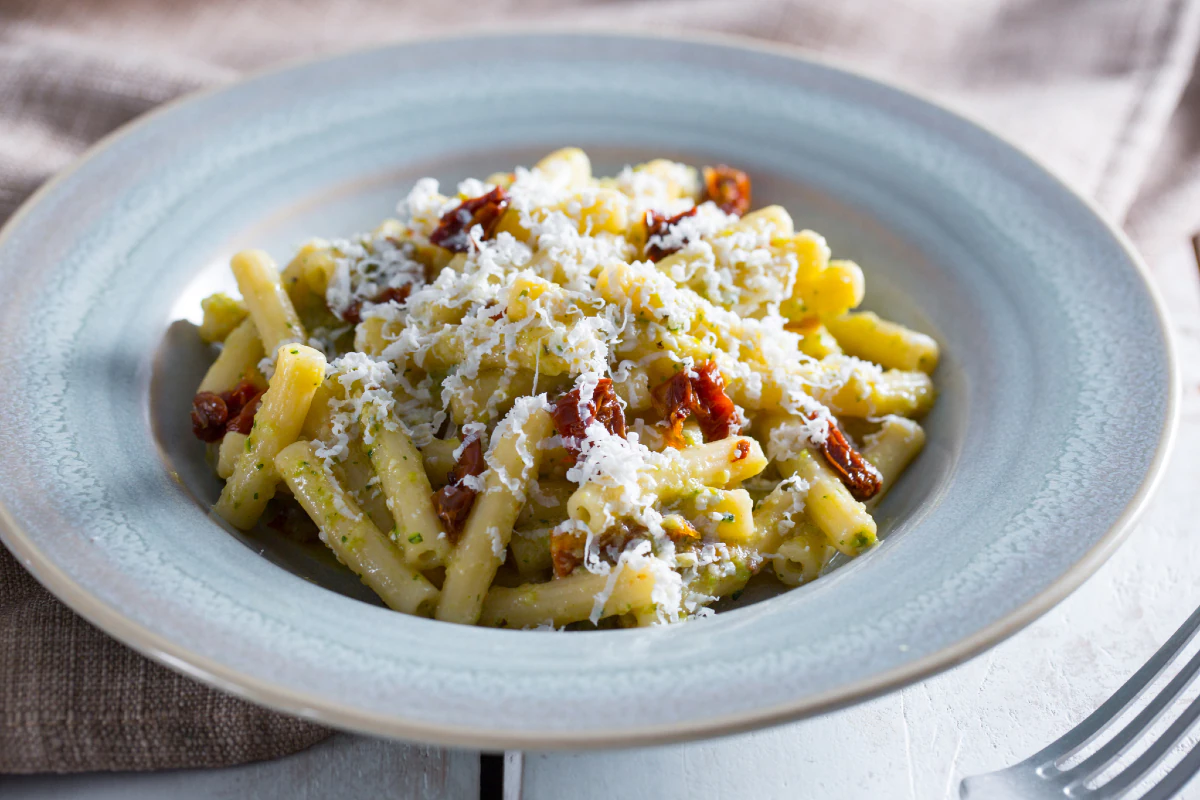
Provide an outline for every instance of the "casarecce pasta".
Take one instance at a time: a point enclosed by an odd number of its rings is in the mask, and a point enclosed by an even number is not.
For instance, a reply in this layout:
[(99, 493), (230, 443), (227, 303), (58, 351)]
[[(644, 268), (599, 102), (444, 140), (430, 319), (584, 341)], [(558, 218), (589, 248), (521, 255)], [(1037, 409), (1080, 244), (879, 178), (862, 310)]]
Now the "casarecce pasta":
[(702, 169), (660, 159), (597, 178), (584, 151), (567, 147), (532, 166), (463, 182), (448, 196), (433, 179), (418, 180), (393, 219), (354, 239), (311, 241), (282, 270), (262, 251), (242, 251), (231, 260), (241, 300), (221, 294), (205, 299), (200, 336), (222, 347), (193, 400), (193, 431), (211, 445), (216, 469), (226, 482), (215, 512), (240, 530), (299, 507), (313, 521), (323, 543), (392, 609), (456, 623), (514, 627), (646, 626), (705, 616), (716, 599), (739, 593), (753, 576), (773, 574), (787, 588), (817, 579), (837, 553), (854, 558), (877, 544), (872, 508), (925, 445), (919, 419), (934, 403), (935, 339), (857, 308), (863, 299), (864, 275), (855, 262), (835, 259), (819, 233), (797, 229), (782, 206), (752, 209), (748, 175), (724, 165)]

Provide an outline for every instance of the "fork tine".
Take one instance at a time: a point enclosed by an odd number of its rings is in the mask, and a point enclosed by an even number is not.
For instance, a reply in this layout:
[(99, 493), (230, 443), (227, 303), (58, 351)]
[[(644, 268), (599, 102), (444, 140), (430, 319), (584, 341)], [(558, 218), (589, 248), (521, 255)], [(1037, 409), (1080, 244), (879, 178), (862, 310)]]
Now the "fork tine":
[(1165, 668), (1180, 650), (1184, 648), (1200, 628), (1200, 608), (1198, 608), (1153, 656), (1101, 706), (1078, 725), (1060, 738), (1021, 763), (1031, 766), (1041, 766), (1058, 761), (1081, 748), (1133, 702), (1141, 693)]
[(1179, 697), (1200, 671), (1200, 652), (1196, 652), (1155, 698), (1107, 742), (1088, 758), (1072, 768), (1061, 773), (1056, 782), (1083, 780), (1100, 772), (1127, 750)]
[(1185, 736), (1200, 715), (1200, 697), (1192, 701), (1176, 721), (1139, 757), (1110, 781), (1099, 788), (1095, 796), (1116, 797), (1134, 785), (1162, 761)]
[(1194, 747), (1189, 753), (1156, 784), (1142, 796), (1141, 800), (1170, 800), (1192, 780), (1200, 770), (1200, 747)]

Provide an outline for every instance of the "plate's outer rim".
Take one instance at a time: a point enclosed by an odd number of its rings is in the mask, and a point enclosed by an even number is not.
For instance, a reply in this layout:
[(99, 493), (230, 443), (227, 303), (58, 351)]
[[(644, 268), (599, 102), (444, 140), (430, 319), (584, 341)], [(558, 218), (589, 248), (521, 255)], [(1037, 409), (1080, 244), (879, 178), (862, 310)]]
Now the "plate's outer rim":
[(1134, 266), (1151, 301), (1162, 340), (1169, 383), (1166, 411), (1153, 459), (1136, 490), (1115, 522), (1081, 558), (1043, 590), (1002, 618), (951, 645), (922, 658), (867, 679), (770, 708), (667, 725), (592, 731), (499, 731), (411, 722), (389, 715), (370, 714), (309, 693), (287, 690), (218, 663), (138, 624), (90, 594), (47, 558), (0, 503), (0, 538), (26, 569), (47, 589), (78, 614), (131, 648), (174, 670), (260, 705), (341, 729), (456, 747), (553, 750), (662, 744), (735, 733), (823, 713), (873, 698), (960, 664), (1018, 632), (1057, 605), (1094, 573), (1126, 538), (1159, 483), (1174, 445), (1180, 416), (1181, 386), (1176, 342), (1164, 302), (1149, 269), (1127, 236), (1093, 200), (1078, 191), (1051, 167), (986, 124), (904, 84), (792, 45), (767, 42), (744, 36), (691, 31), (681, 34), (632, 33), (599, 27), (503, 26), (497, 31), (440, 36), (399, 38), (392, 42), (308, 58), (299, 58), (248, 74), (239, 80), (193, 92), (168, 102), (118, 128), (92, 145), (70, 166), (39, 187), (0, 228), (0, 248), (41, 200), (99, 153), (179, 107), (263, 77), (348, 56), (403, 47), (407, 44), (500, 39), (513, 35), (588, 36), (702, 44), (767, 53), (833, 70), (908, 96), (970, 124), (1031, 162), (1089, 211), (1117, 243)]

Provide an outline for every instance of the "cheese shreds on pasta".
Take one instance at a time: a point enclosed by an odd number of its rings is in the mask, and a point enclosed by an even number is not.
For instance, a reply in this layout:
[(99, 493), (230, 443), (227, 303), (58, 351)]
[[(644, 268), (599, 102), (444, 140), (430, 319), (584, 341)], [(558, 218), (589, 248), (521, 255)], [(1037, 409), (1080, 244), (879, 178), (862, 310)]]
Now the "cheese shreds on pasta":
[[(229, 337), (196, 399), (197, 436), (220, 439), (227, 405), (245, 424), (244, 398), (266, 390), (244, 454), (287, 451), (252, 484), (273, 493), (273, 507), (300, 501), (335, 554), (397, 610), (458, 622), (522, 628), (626, 627), (673, 623), (712, 615), (714, 604), (738, 599), (750, 579), (775, 573), (786, 587), (817, 578), (837, 551), (852, 558), (872, 548), (879, 534), (868, 508), (920, 451), (925, 435), (916, 421), (933, 405), (937, 344), (924, 334), (855, 310), (864, 297), (863, 271), (775, 204), (751, 211), (752, 177), (727, 165), (692, 166), (658, 158), (597, 178), (584, 151), (566, 147), (529, 166), (465, 180), (446, 190), (433, 177), (420, 179), (397, 206), (397, 215), (366, 234), (307, 243), (280, 273), (280, 291), (248, 294), (240, 329), (216, 318), (204, 328)], [(305, 388), (276, 363), (285, 348), (301, 348), (324, 365), (324, 376)], [(278, 353), (255, 349), (254, 329), (296, 319)], [(239, 487), (231, 477), (219, 508), (237, 507)], [(214, 314), (237, 300), (206, 303)]]

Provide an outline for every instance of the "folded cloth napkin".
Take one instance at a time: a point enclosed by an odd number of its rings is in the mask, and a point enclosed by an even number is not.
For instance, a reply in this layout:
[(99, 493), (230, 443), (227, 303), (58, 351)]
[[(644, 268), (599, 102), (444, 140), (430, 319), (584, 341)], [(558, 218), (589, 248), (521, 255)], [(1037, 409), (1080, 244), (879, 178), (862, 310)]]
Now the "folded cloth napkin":
[[(451, 10), (434, 0), (344, 0), (330, 4), (232, 0), (189, 4), (127, 0), (84, 6), (64, 0), (11, 1), (0, 8), (0, 219), (6, 218), (42, 181), (71, 162), (94, 140), (158, 103), (194, 88), (230, 81), (242, 72), (284, 59), (416, 36), (536, 23), (647, 32), (692, 29), (736, 33), (803, 46), (870, 73), (891, 76), (972, 113), (1048, 161), (1077, 188), (1097, 198), (1115, 219), (1122, 220), (1138, 190), (1190, 74), (1200, 27), (1200, 0), (1071, 0), (1054, 4), (1028, 0), (902, 0), (835, 3), (813, 0), (630, 0), (621, 3), (459, 0)], [(286, 754), (320, 740), (325, 730), (235, 700), (159, 667), (113, 642), (51, 598), (0, 548), (0, 772), (67, 771), (225, 765)]]
[(120, 645), (84, 621), (51, 596), (5, 551), (0, 556), (0, 710), (0, 771), (9, 772), (78, 771), (100, 769), (127, 770), (228, 765), (268, 758), (302, 749), (326, 737), (329, 731), (313, 724), (265, 710), (210, 689), (154, 663)]

